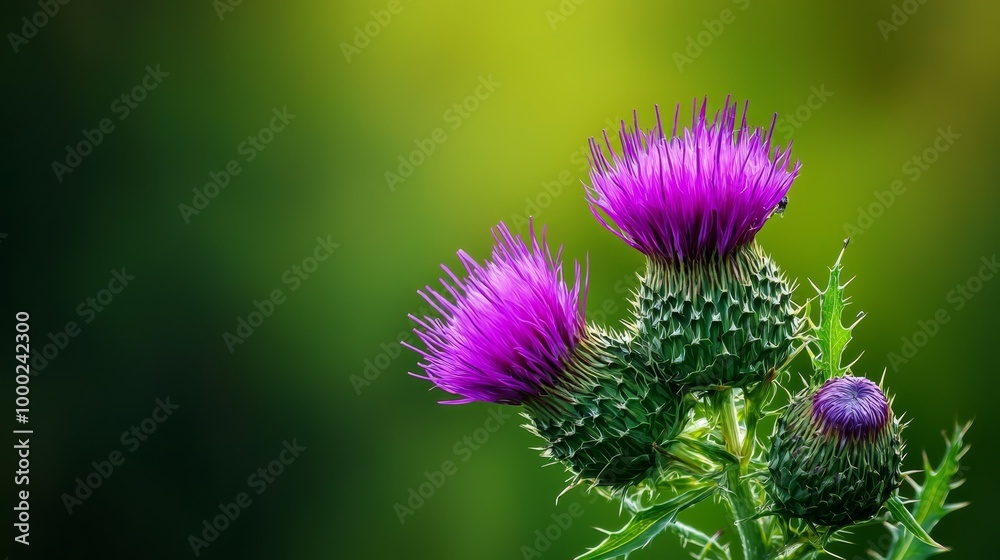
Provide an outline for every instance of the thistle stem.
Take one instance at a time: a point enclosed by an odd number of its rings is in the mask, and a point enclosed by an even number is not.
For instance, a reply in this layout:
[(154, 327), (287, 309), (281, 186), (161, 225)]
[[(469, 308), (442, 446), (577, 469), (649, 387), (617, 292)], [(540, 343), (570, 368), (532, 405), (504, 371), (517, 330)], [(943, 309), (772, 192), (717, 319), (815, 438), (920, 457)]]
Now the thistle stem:
[(723, 435), (727, 450), (735, 456), (740, 459), (740, 474), (742, 474), (742, 460), (744, 451), (742, 444), (741, 430), (737, 414), (734, 389), (727, 389), (722, 391), (719, 400), (719, 408)]
[[(748, 481), (742, 477), (748, 462), (744, 460), (744, 455), (753, 453), (752, 445), (744, 450), (742, 441), (743, 437), (737, 414), (737, 406), (733, 389), (726, 389), (718, 394), (716, 402), (720, 416), (723, 437), (728, 451), (739, 459), (739, 463), (727, 469), (725, 484), (727, 490), (724, 494), (734, 519), (734, 523), (738, 532), (746, 560), (758, 560), (766, 558), (766, 545), (764, 530), (758, 519), (753, 518), (756, 513), (756, 500)], [(745, 436), (753, 439), (752, 433)]]

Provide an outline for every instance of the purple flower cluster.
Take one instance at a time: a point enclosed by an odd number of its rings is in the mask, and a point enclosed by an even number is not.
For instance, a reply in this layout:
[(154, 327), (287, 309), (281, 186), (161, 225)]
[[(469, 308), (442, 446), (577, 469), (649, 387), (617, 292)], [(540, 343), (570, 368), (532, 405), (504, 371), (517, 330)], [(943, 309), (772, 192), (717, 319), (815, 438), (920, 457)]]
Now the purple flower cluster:
[(575, 280), (571, 288), (564, 280), (560, 249), (554, 256), (546, 246), (543, 232), (541, 242), (535, 235), (533, 225), (530, 231), (530, 246), (501, 223), (494, 231), (495, 244), (491, 260), (481, 265), (462, 250), (458, 255), (468, 274), (464, 280), (442, 265), (450, 281), (442, 277), (443, 293), (429, 287), (419, 292), (441, 317), (410, 317), (419, 325), (415, 332), (427, 348), (423, 350), (405, 344), (423, 357), (420, 364), (427, 376), (414, 375), (431, 381), (440, 389), (462, 397), (450, 403), (478, 401), (518, 405), (559, 385), (568, 359), (585, 332), (584, 309), (587, 281), (578, 263), (574, 263)]
[(813, 420), (820, 429), (826, 433), (855, 441), (863, 439), (869, 440), (878, 434), (889, 424), (891, 418), (889, 403), (878, 385), (866, 378), (847, 375), (828, 380), (812, 397), (812, 410)]
[[(586, 191), (593, 211), (603, 225), (643, 253), (669, 263), (724, 256), (749, 243), (782, 200), (800, 168), (797, 162), (790, 171), (790, 148), (771, 150), (771, 132), (747, 127), (745, 105), (741, 124), (736, 126), (737, 106), (727, 98), (724, 108), (710, 123), (706, 116), (707, 100), (695, 114), (690, 128), (677, 135), (677, 116), (671, 137), (666, 138), (657, 108), (657, 127), (646, 133), (639, 129), (637, 119), (631, 132), (621, 125), (622, 156), (611, 152), (610, 162), (594, 139), (590, 139), (593, 153), (592, 186)], [(460, 397), (455, 403), (475, 401), (515, 404), (573, 384), (565, 377), (568, 363), (587, 330), (583, 314), (586, 280), (575, 263), (576, 278), (571, 287), (564, 281), (560, 250), (554, 255), (531, 229), (527, 243), (501, 223), (493, 234), (496, 242), (491, 260), (481, 265), (463, 251), (457, 253), (468, 274), (464, 279), (447, 269), (438, 291), (428, 286), (421, 294), (437, 312), (437, 317), (414, 318), (424, 350), (405, 344), (421, 355), (420, 367), (437, 387)]]
[(740, 125), (736, 127), (737, 105), (727, 98), (724, 108), (710, 123), (706, 117), (707, 99), (699, 111), (695, 102), (691, 128), (677, 135), (678, 105), (671, 136), (666, 138), (657, 106), (657, 126), (648, 132), (640, 130), (637, 115), (630, 131), (623, 121), (620, 133), (622, 155), (615, 153), (605, 132), (604, 139), (611, 161), (595, 139), (590, 140), (593, 162), (588, 198), (595, 217), (608, 229), (644, 254), (671, 262), (726, 255), (750, 242), (785, 196), (801, 167), (797, 161), (789, 171), (791, 143), (786, 149), (771, 146), (774, 120), (770, 130), (748, 128), (745, 104)]

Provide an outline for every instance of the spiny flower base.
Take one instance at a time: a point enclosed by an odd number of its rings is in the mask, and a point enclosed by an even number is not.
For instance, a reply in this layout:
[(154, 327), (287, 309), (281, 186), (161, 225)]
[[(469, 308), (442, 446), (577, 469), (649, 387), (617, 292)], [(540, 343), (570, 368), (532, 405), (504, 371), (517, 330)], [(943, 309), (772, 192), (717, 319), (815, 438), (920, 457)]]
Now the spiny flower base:
[(725, 257), (717, 257), (704, 262), (671, 263), (649, 258), (637, 292), (637, 325), (648, 362), (656, 365), (665, 380), (693, 387), (746, 386), (763, 380), (771, 369), (781, 365), (789, 356), (799, 323), (791, 297), (792, 288), (772, 260), (754, 244)]
[(680, 432), (689, 412), (677, 387), (657, 381), (635, 354), (629, 336), (592, 329), (590, 335), (583, 342), (570, 367), (576, 378), (589, 380), (571, 393), (550, 395), (527, 402), (524, 416), (530, 421), (525, 428), (547, 441), (542, 454), (564, 464), (574, 476), (573, 482), (589, 481), (597, 485), (624, 488), (642, 481), (653, 473), (662, 459), (655, 446), (663, 444)]

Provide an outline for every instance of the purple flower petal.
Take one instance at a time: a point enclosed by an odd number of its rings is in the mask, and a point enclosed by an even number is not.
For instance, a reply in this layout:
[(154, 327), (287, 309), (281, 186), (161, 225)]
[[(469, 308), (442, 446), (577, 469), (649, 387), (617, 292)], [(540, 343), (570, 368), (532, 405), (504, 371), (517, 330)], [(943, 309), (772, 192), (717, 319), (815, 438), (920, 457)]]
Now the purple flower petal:
[(665, 137), (658, 107), (657, 126), (648, 132), (639, 129), (637, 114), (630, 130), (623, 123), (619, 134), (622, 146), (621, 155), (614, 152), (606, 132), (604, 138), (610, 161), (596, 140), (590, 139), (592, 156), (591, 185), (587, 192), (592, 211), (599, 222), (630, 245), (647, 255), (674, 262), (727, 254), (751, 242), (786, 194), (800, 169), (799, 161), (789, 168), (791, 143), (784, 149), (771, 147), (774, 119), (770, 130), (750, 129), (746, 122), (747, 102), (740, 124), (736, 127), (737, 105), (727, 97), (723, 110), (710, 122), (706, 119), (707, 99), (698, 110), (696, 101), (691, 128), (684, 128), (677, 137), (678, 108), (671, 137)]
[(881, 432), (888, 424), (890, 420), (889, 403), (878, 385), (864, 377), (845, 376), (828, 380), (812, 397), (812, 410), (813, 420), (824, 431), (852, 440), (870, 439)]
[(494, 231), (495, 244), (491, 260), (481, 265), (463, 251), (457, 253), (468, 274), (463, 280), (443, 265), (448, 277), (440, 279), (445, 295), (429, 287), (419, 292), (441, 316), (414, 318), (418, 326), (414, 331), (426, 347), (423, 351), (403, 342), (423, 358), (419, 365), (427, 372), (422, 378), (430, 380), (439, 388), (462, 398), (450, 403), (478, 401), (517, 404), (559, 385), (567, 361), (585, 331), (584, 310), (586, 287), (585, 273), (582, 291), (580, 265), (574, 262), (575, 281), (571, 288), (564, 282), (560, 251), (554, 257), (545, 244), (544, 231), (541, 242), (535, 237), (533, 224), (530, 231), (530, 246), (501, 223)]

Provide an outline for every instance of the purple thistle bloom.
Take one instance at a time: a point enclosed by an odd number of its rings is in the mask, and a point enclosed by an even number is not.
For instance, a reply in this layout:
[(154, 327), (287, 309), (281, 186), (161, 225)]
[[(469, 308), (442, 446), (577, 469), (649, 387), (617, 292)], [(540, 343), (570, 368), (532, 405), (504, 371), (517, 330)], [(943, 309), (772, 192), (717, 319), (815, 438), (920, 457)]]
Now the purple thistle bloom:
[(698, 113), (696, 99), (691, 127), (677, 137), (678, 105), (671, 137), (666, 138), (657, 106), (657, 126), (647, 133), (639, 129), (637, 114), (631, 131), (622, 121), (620, 133), (622, 155), (615, 154), (605, 131), (604, 138), (611, 161), (594, 138), (589, 139), (592, 155), (591, 186), (587, 192), (592, 211), (600, 223), (630, 245), (648, 256), (674, 262), (728, 254), (748, 244), (783, 200), (800, 168), (799, 161), (789, 170), (791, 142), (783, 151), (780, 147), (771, 148), (775, 119), (769, 130), (748, 128), (746, 118), (748, 102), (744, 105), (742, 121), (736, 129), (737, 105), (727, 97), (723, 110), (711, 123), (706, 119), (707, 98)]
[(423, 350), (402, 343), (422, 356), (421, 366), (427, 376), (411, 375), (432, 381), (437, 387), (462, 398), (448, 403), (481, 401), (516, 405), (560, 385), (560, 377), (574, 349), (585, 333), (584, 308), (586, 280), (581, 291), (580, 265), (574, 262), (575, 282), (571, 288), (564, 281), (560, 250), (554, 257), (546, 245), (543, 232), (541, 242), (535, 237), (533, 223), (530, 227), (530, 246), (501, 223), (494, 231), (495, 244), (491, 260), (481, 265), (462, 250), (458, 255), (468, 274), (463, 280), (442, 264), (451, 282), (440, 279), (446, 295), (429, 287), (418, 293), (440, 314), (440, 318), (410, 316), (419, 326), (414, 331), (427, 348)]
[(822, 432), (857, 441), (863, 439), (871, 440), (889, 425), (891, 417), (889, 403), (878, 385), (864, 377), (845, 376), (828, 380), (812, 397), (812, 413), (813, 421)]

